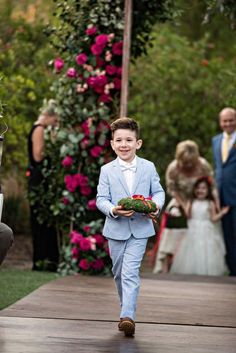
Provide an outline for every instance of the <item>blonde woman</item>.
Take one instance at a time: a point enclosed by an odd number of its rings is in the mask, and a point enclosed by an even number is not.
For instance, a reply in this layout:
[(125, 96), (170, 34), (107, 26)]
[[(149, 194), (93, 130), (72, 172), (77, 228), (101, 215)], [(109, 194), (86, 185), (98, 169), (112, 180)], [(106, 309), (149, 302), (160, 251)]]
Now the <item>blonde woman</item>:
[[(166, 208), (166, 212), (174, 216), (178, 216), (181, 209), (185, 214), (187, 202), (191, 199), (193, 187), (194, 184), (199, 177), (206, 176), (213, 177), (213, 171), (209, 163), (204, 158), (200, 157), (198, 145), (194, 141), (186, 140), (177, 144), (175, 154), (175, 158), (169, 165), (166, 172), (166, 185), (168, 194), (172, 197)], [(156, 256), (153, 272), (155, 273), (162, 272), (168, 272), (170, 268), (173, 257), (186, 234), (186, 229), (187, 225), (183, 225), (183, 228), (168, 228), (168, 222), (167, 225), (159, 235), (160, 236), (158, 250)], [(213, 192), (216, 207), (219, 209), (219, 200), (215, 186)]]

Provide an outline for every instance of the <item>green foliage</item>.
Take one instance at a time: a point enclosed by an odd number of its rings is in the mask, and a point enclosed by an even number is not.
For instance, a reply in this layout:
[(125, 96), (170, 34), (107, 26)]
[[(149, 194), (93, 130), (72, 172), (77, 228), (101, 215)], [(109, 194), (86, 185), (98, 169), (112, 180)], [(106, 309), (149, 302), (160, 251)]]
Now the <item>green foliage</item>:
[(3, 78), (0, 87), (0, 95), (1, 99), (4, 103), (4, 118), (9, 126), (9, 130), (5, 137), (3, 161), (4, 169), (5, 173), (12, 169), (13, 164), (22, 172), (21, 177), (23, 177), (23, 172), (27, 163), (27, 158), (26, 145), (27, 141), (26, 137), (32, 123), (38, 115), (38, 110), (41, 105), (44, 98), (50, 95), (49, 87), (52, 82), (52, 76), (48, 66), (48, 62), (52, 57), (52, 50), (48, 45), (46, 36), (42, 34), (44, 25), (36, 23), (28, 23), (23, 19), (12, 19), (14, 7), (9, 3), (5, 3), (0, 14), (0, 41), (2, 49), (0, 55), (0, 74)]
[(231, 24), (231, 26), (234, 30), (236, 27), (236, 4), (235, 0), (206, 0), (207, 6), (208, 4), (207, 11), (207, 15), (208, 19), (211, 18), (212, 14), (216, 12), (217, 11), (224, 14), (229, 20)]
[(132, 67), (131, 73), (132, 85), (130, 93), (129, 112), (141, 122), (143, 143), (142, 149), (144, 156), (155, 162), (163, 178), (167, 166), (174, 157), (175, 147), (178, 142), (187, 139), (192, 139), (199, 143), (201, 154), (212, 162), (211, 139), (218, 131), (218, 113), (225, 106), (235, 106), (235, 60), (226, 60), (226, 58), (214, 55), (214, 48), (208, 40), (207, 36), (198, 42), (190, 43), (186, 38), (176, 35), (165, 25), (155, 30), (156, 38), (152, 49), (150, 49), (147, 57), (139, 59)]
[(145, 200), (143, 196), (142, 198), (142, 195), (134, 195), (137, 197), (130, 198), (132, 197), (122, 198), (123, 199), (119, 200), (118, 205), (122, 206), (122, 209), (127, 210), (133, 210), (136, 212), (144, 213), (148, 213), (155, 212), (156, 210), (156, 205), (153, 201), (149, 200)]

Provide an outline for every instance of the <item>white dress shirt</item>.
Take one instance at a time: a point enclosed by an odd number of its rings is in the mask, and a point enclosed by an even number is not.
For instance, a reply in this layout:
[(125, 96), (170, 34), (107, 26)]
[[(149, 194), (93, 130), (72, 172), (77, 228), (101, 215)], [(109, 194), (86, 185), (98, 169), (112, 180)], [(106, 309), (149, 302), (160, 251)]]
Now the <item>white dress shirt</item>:
[[(131, 195), (132, 195), (132, 189), (135, 177), (135, 171), (129, 170), (128, 169), (121, 172), (123, 173), (123, 174), (129, 190)], [(118, 157), (118, 163), (121, 165), (119, 166), (123, 166), (126, 168), (132, 167), (137, 165), (137, 160), (136, 155), (131, 163), (128, 163), (124, 161)], [(119, 217), (118, 216), (113, 214), (112, 209), (114, 208), (112, 207), (110, 211), (111, 216), (115, 218)]]
[[(131, 170), (127, 169), (127, 170), (122, 171), (123, 174), (129, 190), (131, 195), (132, 195), (132, 189), (135, 177), (135, 175), (136, 171)], [(127, 168), (132, 167), (136, 167), (137, 163), (137, 160), (136, 155), (133, 160), (129, 163), (124, 161), (118, 157), (118, 161), (121, 167), (122, 166), (123, 166)]]

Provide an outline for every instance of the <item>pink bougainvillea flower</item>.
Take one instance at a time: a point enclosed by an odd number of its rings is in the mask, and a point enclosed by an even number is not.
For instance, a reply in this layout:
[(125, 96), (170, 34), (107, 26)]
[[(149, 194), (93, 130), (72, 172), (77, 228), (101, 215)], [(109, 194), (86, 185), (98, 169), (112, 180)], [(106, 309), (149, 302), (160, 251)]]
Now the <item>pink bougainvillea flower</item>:
[(106, 131), (110, 130), (110, 126), (108, 122), (105, 120), (101, 120), (98, 125), (96, 129), (96, 132), (108, 132)]
[(92, 72), (94, 69), (92, 65), (89, 65), (85, 64), (84, 63), (83, 68), (89, 72)]
[(63, 197), (62, 201), (64, 205), (66, 205), (70, 204), (70, 202), (68, 198), (67, 197)]
[(111, 61), (112, 57), (112, 53), (110, 51), (106, 51), (105, 60), (106, 61), (108, 62)]
[(99, 97), (99, 101), (103, 103), (107, 103), (111, 102), (112, 99), (110, 95), (108, 94), (103, 94)]
[(96, 67), (99, 68), (105, 65), (105, 61), (101, 58), (102, 57), (96, 56)]
[(105, 252), (109, 255), (110, 255), (109, 247), (108, 246), (108, 242), (106, 241), (105, 240), (104, 245), (103, 247)]
[(64, 179), (64, 181), (66, 185), (66, 189), (71, 192), (74, 192), (76, 189), (78, 185), (78, 184), (76, 180), (73, 175), (66, 175)]
[(98, 258), (92, 262), (92, 268), (99, 271), (103, 269), (104, 267), (104, 263), (103, 259), (99, 258)]
[(118, 78), (114, 78), (114, 82), (113, 80), (114, 84), (114, 88), (118, 90), (122, 89), (121, 88), (121, 80)]
[(96, 44), (101, 46), (105, 47), (106, 43), (107, 43), (109, 38), (108, 35), (104, 34), (99, 34), (101, 35), (96, 36), (95, 40)]
[(86, 54), (82, 53), (76, 56), (76, 63), (79, 65), (83, 65), (87, 62), (88, 58)]
[(103, 45), (93, 44), (90, 48), (91, 51), (93, 55), (97, 56), (101, 55), (104, 49), (104, 46)]
[(96, 241), (94, 237), (90, 236), (87, 238), (90, 242), (91, 250), (96, 251)]
[(98, 29), (94, 26), (93, 26), (91, 27), (90, 27), (86, 29), (86, 33), (88, 36), (92, 36), (92, 35), (96, 34), (97, 30)]
[(122, 55), (123, 51), (123, 41), (119, 41), (119, 42), (114, 43), (112, 47), (112, 53), (115, 55)]
[(80, 241), (79, 245), (81, 250), (83, 251), (87, 251), (91, 249), (91, 241), (87, 238), (82, 238)]
[(62, 164), (63, 166), (67, 168), (68, 167), (69, 167), (73, 164), (73, 160), (71, 156), (67, 156), (63, 159)]
[(71, 69), (70, 67), (67, 71), (67, 75), (66, 73), (67, 77), (72, 78), (76, 77), (77, 72), (76, 71), (75, 69), (71, 67)]
[(104, 87), (107, 83), (107, 77), (104, 75), (101, 75), (97, 76), (89, 77), (87, 80), (87, 84), (94, 89), (96, 93), (102, 94), (104, 91)]
[(83, 227), (83, 230), (88, 233), (91, 231), (91, 227), (87, 225)]
[(85, 136), (89, 136), (90, 134), (89, 122), (87, 118), (86, 122), (85, 120), (81, 125), (83, 131), (85, 135)]
[(93, 87), (91, 88), (95, 87), (96, 83), (96, 76), (90, 76), (87, 80), (87, 82), (88, 86)]
[(116, 73), (118, 77), (121, 77), (122, 75), (122, 67), (118, 67)]
[(90, 151), (91, 156), (95, 158), (99, 157), (101, 153), (103, 150), (104, 149), (100, 146), (95, 146), (91, 148)]
[(88, 261), (87, 259), (81, 259), (78, 266), (80, 266), (78, 267), (85, 271), (90, 269), (91, 265)]
[(102, 246), (103, 245), (105, 240), (103, 236), (100, 234), (94, 234), (93, 236), (95, 239), (98, 246)]
[(96, 76), (95, 86), (105, 87), (104, 86), (106, 85), (107, 81), (107, 77), (104, 75), (98, 75), (100, 76)]
[(107, 74), (113, 76), (111, 75), (115, 75), (117, 71), (117, 67), (113, 65), (107, 65), (105, 69)]
[(78, 182), (81, 187), (89, 185), (88, 184), (88, 177), (81, 174), (77, 174), (79, 177), (80, 175)]
[(71, 254), (73, 259), (78, 259), (79, 255), (79, 249), (77, 247), (73, 247), (71, 250)]
[(92, 192), (92, 191), (91, 187), (87, 186), (82, 186), (80, 189), (81, 194), (84, 196), (89, 196)]
[(87, 204), (87, 208), (90, 210), (96, 210), (97, 209), (96, 204), (96, 199), (91, 199), (93, 200), (89, 200)]
[(82, 149), (86, 149), (89, 145), (90, 141), (89, 138), (85, 137), (81, 140), (80, 145)]
[(110, 33), (108, 36), (110, 42), (112, 39), (114, 39), (115, 35), (114, 33)]
[(59, 57), (55, 59), (54, 62), (54, 67), (56, 71), (56, 72), (60, 72), (64, 66), (64, 60), (61, 58)]
[(80, 244), (80, 242), (83, 238), (83, 235), (82, 234), (77, 232), (78, 231), (72, 231), (70, 234), (70, 238), (71, 238), (70, 242), (73, 244)]

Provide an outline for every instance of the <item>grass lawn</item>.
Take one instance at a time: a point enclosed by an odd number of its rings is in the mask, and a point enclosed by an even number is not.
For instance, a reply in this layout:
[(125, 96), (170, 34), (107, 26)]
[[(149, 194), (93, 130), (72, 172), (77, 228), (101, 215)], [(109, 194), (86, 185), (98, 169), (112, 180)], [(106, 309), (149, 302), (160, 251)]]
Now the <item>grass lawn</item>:
[(58, 277), (55, 273), (45, 272), (40, 272), (28, 270), (23, 270), (12, 268), (2, 268), (0, 271), (0, 310), (12, 304), (36, 289), (42, 285)]

